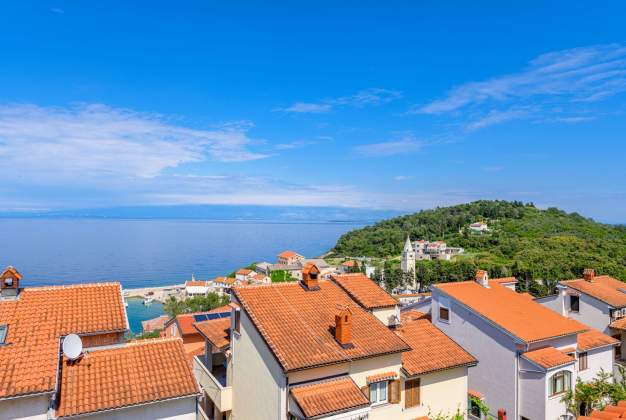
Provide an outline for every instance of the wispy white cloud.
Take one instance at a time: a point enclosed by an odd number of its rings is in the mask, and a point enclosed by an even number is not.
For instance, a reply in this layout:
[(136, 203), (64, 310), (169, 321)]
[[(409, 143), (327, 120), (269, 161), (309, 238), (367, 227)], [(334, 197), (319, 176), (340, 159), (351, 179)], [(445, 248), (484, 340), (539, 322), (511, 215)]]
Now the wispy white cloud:
[(394, 177), (394, 180), (399, 181), (404, 181), (409, 180), (413, 178), (413, 176), (401, 175)]
[(19, 176), (23, 177), (31, 175), (38, 179), (86, 177), (131, 177), (150, 178), (158, 175), (168, 168), (174, 168), (183, 164), (208, 160), (224, 162), (234, 162), (261, 159), (269, 155), (251, 151), (250, 146), (256, 142), (247, 135), (251, 124), (243, 122), (230, 123), (209, 129), (193, 129), (174, 124), (162, 116), (99, 105), (81, 105), (68, 108), (35, 106), (37, 105), (0, 105), (0, 170), (5, 174), (11, 174), (14, 168), (21, 168)]
[(413, 153), (421, 150), (425, 143), (423, 140), (417, 138), (411, 134), (407, 134), (399, 139), (357, 146), (353, 150), (359, 155), (369, 157), (379, 157), (396, 155), (401, 154)]
[(333, 140), (333, 137), (329, 136), (317, 136), (316, 138), (309, 140), (296, 140), (291, 142), (283, 143), (279, 143), (274, 145), (274, 149), (279, 151), (284, 150), (291, 150), (319, 144), (328, 142)]
[(63, 14), (66, 12), (62, 9), (57, 7), (53, 7), (49, 9), (52, 12), (58, 14)]
[(626, 46), (619, 44), (609, 44), (563, 50), (540, 55), (529, 63), (522, 71), (484, 81), (467, 83), (452, 89), (445, 98), (439, 99), (414, 109), (414, 113), (439, 114), (455, 111), (465, 107), (492, 102), (514, 101), (531, 97), (563, 97), (571, 101), (596, 101), (626, 90)]
[(329, 112), (335, 108), (343, 106), (360, 108), (365, 106), (386, 104), (400, 98), (403, 95), (398, 91), (379, 88), (371, 88), (359, 91), (352, 95), (327, 99), (317, 102), (297, 102), (290, 106), (285, 108), (280, 108), (276, 110), (291, 113), (324, 113)]
[(465, 127), (467, 131), (472, 131), (503, 123), (510, 121), (527, 117), (531, 114), (531, 110), (527, 108), (512, 108), (514, 109), (500, 110), (492, 110), (481, 116), (467, 123)]

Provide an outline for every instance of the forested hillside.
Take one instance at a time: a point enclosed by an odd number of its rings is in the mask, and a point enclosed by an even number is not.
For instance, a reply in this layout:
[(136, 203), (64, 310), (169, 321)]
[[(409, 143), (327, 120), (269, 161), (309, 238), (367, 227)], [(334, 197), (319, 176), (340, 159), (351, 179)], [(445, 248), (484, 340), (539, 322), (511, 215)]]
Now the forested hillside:
[[(472, 203), (424, 211), (383, 221), (371, 226), (349, 232), (341, 237), (332, 251), (337, 256), (397, 257), (402, 249), (408, 233), (412, 240), (423, 239), (431, 241), (444, 240), (449, 246), (465, 248), (466, 254), (452, 261), (417, 261), (417, 275), (424, 287), (433, 282), (466, 280), (471, 277), (477, 268), (488, 269), (492, 277), (513, 275), (517, 277), (535, 293), (539, 295), (549, 293), (557, 280), (580, 277), (585, 267), (595, 268), (598, 274), (609, 274), (626, 281), (626, 227), (601, 224), (575, 213), (567, 213), (555, 208), (541, 210), (528, 203), (499, 201), (478, 201)], [(468, 230), (469, 223), (484, 221), (488, 223), (490, 231), (482, 234)], [(389, 275), (398, 276), (396, 265), (387, 263)], [(402, 279), (398, 278), (393, 283), (401, 283)], [(539, 284), (529, 280), (542, 280)]]

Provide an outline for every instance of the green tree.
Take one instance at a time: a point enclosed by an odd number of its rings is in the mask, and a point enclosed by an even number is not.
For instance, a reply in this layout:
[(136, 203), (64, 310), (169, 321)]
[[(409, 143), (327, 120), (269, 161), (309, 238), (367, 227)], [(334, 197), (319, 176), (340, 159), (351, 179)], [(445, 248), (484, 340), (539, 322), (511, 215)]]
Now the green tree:
[(208, 296), (196, 296), (186, 299), (178, 299), (173, 296), (169, 297), (164, 304), (164, 312), (171, 317), (174, 317), (182, 313), (199, 312), (209, 311), (210, 310), (228, 304), (230, 300), (226, 294), (221, 296), (216, 293), (208, 293)]

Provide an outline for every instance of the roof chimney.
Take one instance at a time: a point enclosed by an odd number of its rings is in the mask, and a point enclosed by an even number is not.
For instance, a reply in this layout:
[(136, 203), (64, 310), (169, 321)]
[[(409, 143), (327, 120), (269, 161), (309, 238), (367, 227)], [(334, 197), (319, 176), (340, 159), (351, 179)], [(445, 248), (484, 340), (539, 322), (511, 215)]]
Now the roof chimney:
[(0, 275), (0, 297), (16, 297), (19, 293), (19, 282), (22, 277), (20, 273), (12, 266), (8, 266)]
[(311, 290), (320, 290), (319, 284), (319, 280), (320, 271), (315, 264), (311, 263), (306, 263), (302, 270), (302, 282), (306, 289)]
[(340, 345), (344, 348), (349, 348), (353, 347), (352, 342), (352, 314), (348, 306), (339, 309), (339, 312), (335, 316), (335, 338)]
[(478, 270), (476, 273), (475, 280), (477, 283), (486, 288), (489, 288), (488, 277), (488, 272), (484, 270)]
[(585, 268), (583, 274), (584, 280), (589, 282), (593, 282), (595, 278), (595, 270), (590, 268)]

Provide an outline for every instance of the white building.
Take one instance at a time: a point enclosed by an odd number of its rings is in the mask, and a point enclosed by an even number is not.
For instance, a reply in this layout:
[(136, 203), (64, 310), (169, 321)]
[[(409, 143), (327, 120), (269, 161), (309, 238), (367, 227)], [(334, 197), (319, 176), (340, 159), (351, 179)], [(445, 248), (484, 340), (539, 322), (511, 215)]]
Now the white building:
[(583, 278), (558, 282), (558, 294), (536, 300), (538, 302), (564, 316), (574, 319), (612, 336), (621, 342), (621, 346), (616, 348), (616, 360), (626, 359), (626, 304), (626, 285), (620, 280), (607, 276), (596, 276), (594, 269), (585, 269)]
[(578, 376), (585, 381), (595, 376), (601, 369), (611, 373), (613, 366), (613, 349), (617, 342), (612, 338), (579, 322), (564, 317), (535, 302), (526, 295), (519, 294), (510, 288), (511, 280), (499, 281), (489, 280), (486, 272), (479, 272), (473, 281), (437, 284), (432, 289), (432, 299), (431, 310), (433, 323), (477, 358), (480, 364), (469, 371), (469, 388), (481, 394), (494, 417), (499, 413), (507, 413), (511, 419), (555, 419), (566, 418), (570, 415), (561, 401), (562, 393), (573, 387)]
[(210, 281), (198, 280), (193, 279), (185, 282), (185, 293), (187, 297), (201, 296), (205, 296), (208, 294), (210, 286)]
[(437, 413), (452, 415), (458, 410), (465, 414), (467, 407), (467, 369), (477, 363), (473, 357), (434, 326), (424, 314), (413, 311), (400, 315), (395, 300), (362, 274), (339, 276), (333, 281), (319, 279), (319, 269), (311, 265), (304, 268), (303, 282), (296, 282), (234, 288), (234, 300), (240, 307), (233, 309), (230, 323), (220, 320), (212, 320), (195, 325), (206, 339), (205, 355), (194, 359), (194, 371), (203, 390), (200, 412), (205, 418), (279, 420), (314, 419), (354, 420), (413, 419)]
[(480, 232), (489, 231), (488, 226), (486, 223), (482, 222), (476, 222), (469, 225), (469, 229), (473, 231)]
[(415, 277), (416, 253), (412, 246), (409, 236), (407, 237), (404, 248), (401, 255), (401, 270), (405, 273), (410, 273), (413, 277), (413, 288), (416, 289)]

